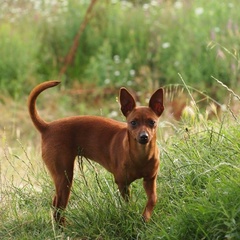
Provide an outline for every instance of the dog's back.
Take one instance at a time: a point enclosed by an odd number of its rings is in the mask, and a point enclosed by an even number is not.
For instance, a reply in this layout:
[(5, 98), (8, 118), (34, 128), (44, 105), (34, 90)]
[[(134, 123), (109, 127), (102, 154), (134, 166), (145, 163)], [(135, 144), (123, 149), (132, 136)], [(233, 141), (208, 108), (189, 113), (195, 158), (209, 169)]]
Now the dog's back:
[[(108, 159), (112, 159), (116, 151), (123, 151), (124, 142), (127, 135), (127, 124), (123, 122), (119, 122), (108, 118), (93, 116), (77, 116), (75, 117), (64, 118), (49, 123), (45, 130), (41, 132), (42, 138), (42, 150), (45, 156), (48, 155), (49, 150), (49, 146), (57, 150), (55, 154), (58, 154), (59, 150), (63, 151), (63, 148), (70, 155), (75, 157), (79, 155), (99, 163), (109, 171), (112, 172), (115, 164)], [(116, 139), (116, 142), (113, 140)]]

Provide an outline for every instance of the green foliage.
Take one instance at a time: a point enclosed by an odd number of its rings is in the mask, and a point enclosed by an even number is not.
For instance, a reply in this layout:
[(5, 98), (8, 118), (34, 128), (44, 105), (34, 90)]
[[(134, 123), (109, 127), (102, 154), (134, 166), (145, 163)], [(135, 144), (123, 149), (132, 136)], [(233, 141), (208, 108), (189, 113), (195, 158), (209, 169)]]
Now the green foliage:
[(239, 126), (230, 126), (225, 129), (220, 126), (208, 126), (205, 130), (194, 132), (181, 132), (182, 141), (176, 141), (175, 138), (171, 140), (173, 146), (166, 151), (164, 168), (168, 168), (168, 174), (163, 177), (162, 186), (169, 196), (169, 203), (171, 206), (172, 223), (168, 233), (171, 239), (184, 239), (188, 238), (193, 239), (238, 239), (240, 236), (240, 222), (239, 213), (240, 209), (239, 198), (240, 191), (238, 179), (240, 175), (239, 160), (239, 146), (235, 140), (239, 134), (235, 132)]
[[(15, 184), (11, 182), (2, 185), (1, 196), (2, 201), (0, 219), (1, 223), (0, 234), (0, 239), (56, 239), (60, 238), (79, 239), (209, 239), (240, 239), (240, 187), (239, 183), (240, 173), (240, 147), (237, 140), (240, 136), (238, 121), (229, 121), (227, 113), (222, 121), (213, 123), (202, 120), (186, 118), (180, 126), (175, 126), (175, 134), (168, 138), (167, 142), (160, 141), (161, 157), (161, 166), (158, 179), (158, 203), (154, 211), (151, 221), (147, 224), (142, 221), (141, 214), (146, 201), (146, 197), (140, 180), (133, 183), (131, 191), (132, 195), (130, 203), (126, 204), (119, 195), (113, 177), (98, 165), (83, 159), (83, 169), (77, 160), (75, 168), (75, 178), (69, 204), (65, 214), (69, 224), (62, 232), (55, 225), (51, 216), (52, 212), (50, 208), (52, 191), (53, 187), (48, 175), (41, 167), (33, 166), (32, 160), (24, 153), (25, 157), (20, 157), (22, 151), (12, 149), (9, 153), (5, 153), (4, 160), (11, 162), (11, 167), (21, 160), (27, 168), (27, 179), (21, 180), (22, 184)], [(14, 176), (22, 176), (18, 169), (14, 166)], [(7, 139), (3, 138), (4, 142), (7, 145)]]
[[(207, 90), (209, 94), (215, 94), (216, 90), (214, 86), (215, 81), (210, 77), (213, 76), (232, 88), (237, 86), (239, 79), (239, 30), (238, 1), (211, 1), (201, 0), (199, 1), (143, 1), (146, 3), (121, 1), (98, 1), (94, 7), (87, 27), (81, 37), (73, 66), (69, 67), (64, 79), (70, 84), (74, 81), (90, 84), (92, 86), (104, 87), (124, 85), (130, 85), (140, 89), (154, 85), (161, 85), (179, 82), (178, 73), (182, 75), (189, 85)], [(0, 56), (0, 83), (1, 89), (15, 96), (19, 96), (26, 90), (37, 82), (57, 77), (60, 70), (64, 63), (64, 59), (82, 22), (89, 3), (85, 1), (62, 1), (51, 4), (40, 0), (35, 2), (17, 1), (5, 3), (1, 9), (2, 21), (0, 28)], [(217, 98), (221, 97), (217, 93)]]
[[(38, 49), (38, 43), (33, 43), (36, 37), (35, 32), (27, 30), (21, 26), (19, 26), (13, 29), (10, 23), (2, 23), (0, 27), (0, 54), (1, 58), (0, 63), (0, 85), (1, 89), (6, 93), (10, 93), (13, 97), (19, 97), (24, 91), (26, 82), (31, 82), (33, 77), (32, 75), (36, 70), (36, 63), (32, 60), (36, 58), (36, 56)], [(26, 23), (25, 27), (29, 24)]]

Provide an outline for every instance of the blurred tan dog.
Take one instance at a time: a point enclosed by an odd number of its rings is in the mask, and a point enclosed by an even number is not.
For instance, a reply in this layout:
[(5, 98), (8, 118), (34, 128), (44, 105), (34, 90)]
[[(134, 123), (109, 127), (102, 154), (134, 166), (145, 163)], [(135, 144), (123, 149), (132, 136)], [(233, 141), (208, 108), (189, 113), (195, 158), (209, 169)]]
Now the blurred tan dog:
[(28, 104), (30, 116), (35, 126), (41, 134), (42, 140), (42, 157), (54, 181), (56, 192), (53, 200), (54, 214), (54, 218), (60, 225), (64, 225), (65, 219), (60, 212), (66, 208), (69, 198), (73, 177), (74, 160), (78, 155), (92, 160), (100, 164), (114, 175), (115, 181), (123, 198), (128, 202), (130, 194), (129, 187), (132, 182), (137, 179), (143, 178), (143, 185), (147, 195), (148, 200), (143, 213), (143, 217), (145, 221), (149, 220), (157, 200), (156, 187), (156, 182), (159, 165), (159, 153), (156, 141), (156, 131), (158, 120), (164, 109), (163, 102), (163, 90), (159, 89), (151, 96), (148, 107), (136, 107), (136, 103), (133, 97), (125, 88), (121, 88), (119, 98), (122, 112), (126, 119), (127, 123), (120, 122), (102, 117), (94, 116), (76, 116), (60, 119), (49, 123), (40, 118), (36, 109), (36, 100), (39, 94), (46, 89), (58, 85), (60, 81), (47, 81), (35, 87), (30, 94)]

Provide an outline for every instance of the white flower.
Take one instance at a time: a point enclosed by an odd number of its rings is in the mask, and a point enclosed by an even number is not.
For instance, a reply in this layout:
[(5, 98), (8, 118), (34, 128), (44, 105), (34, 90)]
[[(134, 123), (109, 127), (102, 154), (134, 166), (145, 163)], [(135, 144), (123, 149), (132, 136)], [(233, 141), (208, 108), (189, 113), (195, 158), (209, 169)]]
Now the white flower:
[(149, 4), (143, 4), (143, 8), (144, 10), (148, 10), (149, 8)]
[(130, 75), (131, 76), (133, 76), (131, 77), (135, 76), (135, 71), (136, 70), (132, 69), (129, 71)]
[(168, 42), (166, 42), (162, 44), (162, 48), (164, 48), (165, 49), (170, 47), (170, 43)]
[(120, 63), (120, 59), (119, 55), (115, 55), (113, 58), (115, 63), (117, 64)]
[(152, 0), (151, 3), (152, 6), (157, 6), (158, 4), (158, 2), (154, 0)]
[(110, 79), (105, 79), (104, 82), (105, 84), (109, 84), (110, 83)]
[(109, 114), (110, 119), (111, 118), (114, 118), (118, 116), (118, 112), (116, 111), (111, 111)]
[(127, 85), (130, 86), (132, 86), (133, 82), (132, 84), (132, 81), (127, 81)]
[(204, 13), (204, 9), (201, 7), (199, 7), (195, 9), (195, 15), (197, 15), (198, 16), (203, 14)]
[(174, 7), (177, 9), (181, 9), (183, 5), (182, 2), (178, 1), (177, 0), (174, 4)]
[(116, 76), (120, 76), (120, 70), (119, 72), (118, 70), (114, 72), (115, 77)]

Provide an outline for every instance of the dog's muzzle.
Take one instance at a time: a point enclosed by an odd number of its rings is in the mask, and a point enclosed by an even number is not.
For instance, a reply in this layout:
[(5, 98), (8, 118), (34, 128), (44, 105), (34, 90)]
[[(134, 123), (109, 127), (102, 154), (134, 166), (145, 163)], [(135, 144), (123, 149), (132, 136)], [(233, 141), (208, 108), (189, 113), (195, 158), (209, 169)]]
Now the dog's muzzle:
[(140, 133), (138, 141), (140, 144), (147, 144), (149, 141), (149, 136), (147, 132), (144, 132)]

